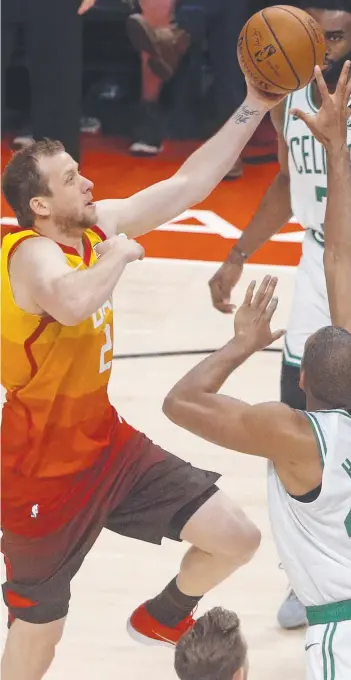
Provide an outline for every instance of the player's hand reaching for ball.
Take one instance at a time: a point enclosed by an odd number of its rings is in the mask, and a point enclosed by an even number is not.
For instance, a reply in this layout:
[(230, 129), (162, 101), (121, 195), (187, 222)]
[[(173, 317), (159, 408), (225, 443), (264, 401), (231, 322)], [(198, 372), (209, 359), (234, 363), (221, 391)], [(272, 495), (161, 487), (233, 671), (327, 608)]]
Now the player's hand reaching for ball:
[(95, 246), (95, 251), (99, 257), (111, 252), (115, 253), (116, 258), (124, 260), (126, 264), (143, 259), (145, 254), (144, 248), (136, 241), (132, 239), (128, 239), (125, 235), (116, 235), (100, 243)]
[(276, 94), (262, 90), (257, 87), (246, 77), (247, 95), (251, 104), (251, 101), (260, 108), (263, 107), (268, 111), (275, 107), (277, 105), (284, 100), (287, 95), (285, 94)]
[(342, 70), (334, 95), (329, 92), (321, 71), (318, 65), (315, 70), (316, 82), (321, 96), (322, 102), (320, 109), (316, 115), (312, 115), (295, 108), (290, 110), (290, 114), (296, 116), (306, 124), (313, 134), (325, 147), (329, 151), (333, 150), (339, 153), (346, 144), (347, 122), (351, 115), (351, 108), (349, 105), (351, 94), (350, 61), (346, 61)]
[(255, 293), (256, 281), (252, 281), (247, 289), (244, 301), (236, 313), (234, 321), (235, 341), (242, 340), (246, 347), (253, 352), (261, 350), (272, 344), (275, 341), (282, 337), (286, 332), (282, 329), (275, 331), (271, 331), (271, 322), (278, 305), (278, 298), (274, 295), (278, 280), (274, 277), (266, 276)]

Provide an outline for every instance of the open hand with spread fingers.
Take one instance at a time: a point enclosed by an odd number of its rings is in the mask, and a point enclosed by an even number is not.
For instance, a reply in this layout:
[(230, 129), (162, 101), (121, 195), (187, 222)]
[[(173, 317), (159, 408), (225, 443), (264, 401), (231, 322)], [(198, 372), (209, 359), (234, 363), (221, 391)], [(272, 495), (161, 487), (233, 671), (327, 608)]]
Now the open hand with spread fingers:
[(296, 116), (306, 124), (316, 139), (322, 143), (328, 151), (332, 150), (338, 152), (346, 146), (346, 140), (347, 122), (351, 115), (351, 107), (349, 106), (351, 94), (350, 61), (346, 61), (342, 71), (334, 95), (329, 92), (321, 71), (319, 67), (315, 67), (315, 72), (316, 82), (321, 96), (322, 102), (320, 109), (316, 115), (308, 114), (298, 109), (291, 109), (290, 114)]
[(247, 289), (244, 301), (237, 311), (234, 319), (235, 341), (242, 340), (245, 344), (252, 352), (261, 350), (270, 345), (285, 334), (284, 330), (280, 329), (273, 332), (271, 329), (271, 322), (278, 305), (278, 298), (274, 295), (278, 279), (270, 276), (266, 276), (255, 293), (256, 281), (252, 281)]

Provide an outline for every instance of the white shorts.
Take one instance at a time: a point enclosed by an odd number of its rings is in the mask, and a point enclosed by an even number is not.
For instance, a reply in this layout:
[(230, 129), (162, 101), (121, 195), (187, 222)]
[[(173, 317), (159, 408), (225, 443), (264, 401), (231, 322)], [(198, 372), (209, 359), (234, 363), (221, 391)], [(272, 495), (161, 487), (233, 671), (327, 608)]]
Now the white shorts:
[(308, 337), (323, 327), (331, 324), (323, 261), (324, 247), (316, 239), (311, 230), (307, 230), (304, 240), (302, 257), (296, 271), (295, 287), (292, 306), (287, 327), (283, 355), (284, 364), (300, 367), (305, 344)]
[(336, 623), (330, 623), (310, 626), (307, 631), (305, 648), (306, 652), (307, 668), (306, 680), (351, 680), (351, 620)]

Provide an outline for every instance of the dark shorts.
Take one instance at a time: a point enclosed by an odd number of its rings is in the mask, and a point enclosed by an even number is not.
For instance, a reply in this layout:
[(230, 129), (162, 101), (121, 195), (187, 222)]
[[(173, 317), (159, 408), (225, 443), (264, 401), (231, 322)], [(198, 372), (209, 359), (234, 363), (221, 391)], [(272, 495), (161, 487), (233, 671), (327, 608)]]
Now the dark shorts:
[[(16, 618), (33, 623), (45, 623), (57, 620), (67, 615), (70, 597), (70, 582), (79, 569), (103, 528), (125, 536), (160, 545), (164, 537), (179, 541), (182, 529), (190, 518), (217, 490), (216, 482), (221, 475), (199, 469), (155, 445), (142, 434), (138, 434), (126, 444), (120, 455), (126, 459), (126, 465), (121, 468), (121, 457), (116, 472), (110, 468), (105, 490), (101, 484), (86, 506), (77, 513), (73, 520), (55, 532), (42, 537), (29, 538), (3, 530), (2, 546), (7, 570), (7, 581), (3, 586), (4, 599), (9, 611), (9, 623)], [(121, 496), (120, 477), (123, 477), (123, 488), (129, 490)]]

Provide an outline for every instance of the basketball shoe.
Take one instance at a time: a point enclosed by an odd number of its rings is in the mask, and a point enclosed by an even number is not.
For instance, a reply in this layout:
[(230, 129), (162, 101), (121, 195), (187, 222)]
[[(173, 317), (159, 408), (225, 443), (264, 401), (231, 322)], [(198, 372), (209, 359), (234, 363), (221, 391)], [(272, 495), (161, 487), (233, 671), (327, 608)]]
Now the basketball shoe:
[(182, 636), (194, 625), (195, 621), (191, 615), (186, 617), (174, 627), (169, 627), (160, 623), (148, 613), (144, 603), (137, 608), (132, 614), (127, 623), (127, 631), (134, 640), (147, 645), (168, 646), (175, 646)]

